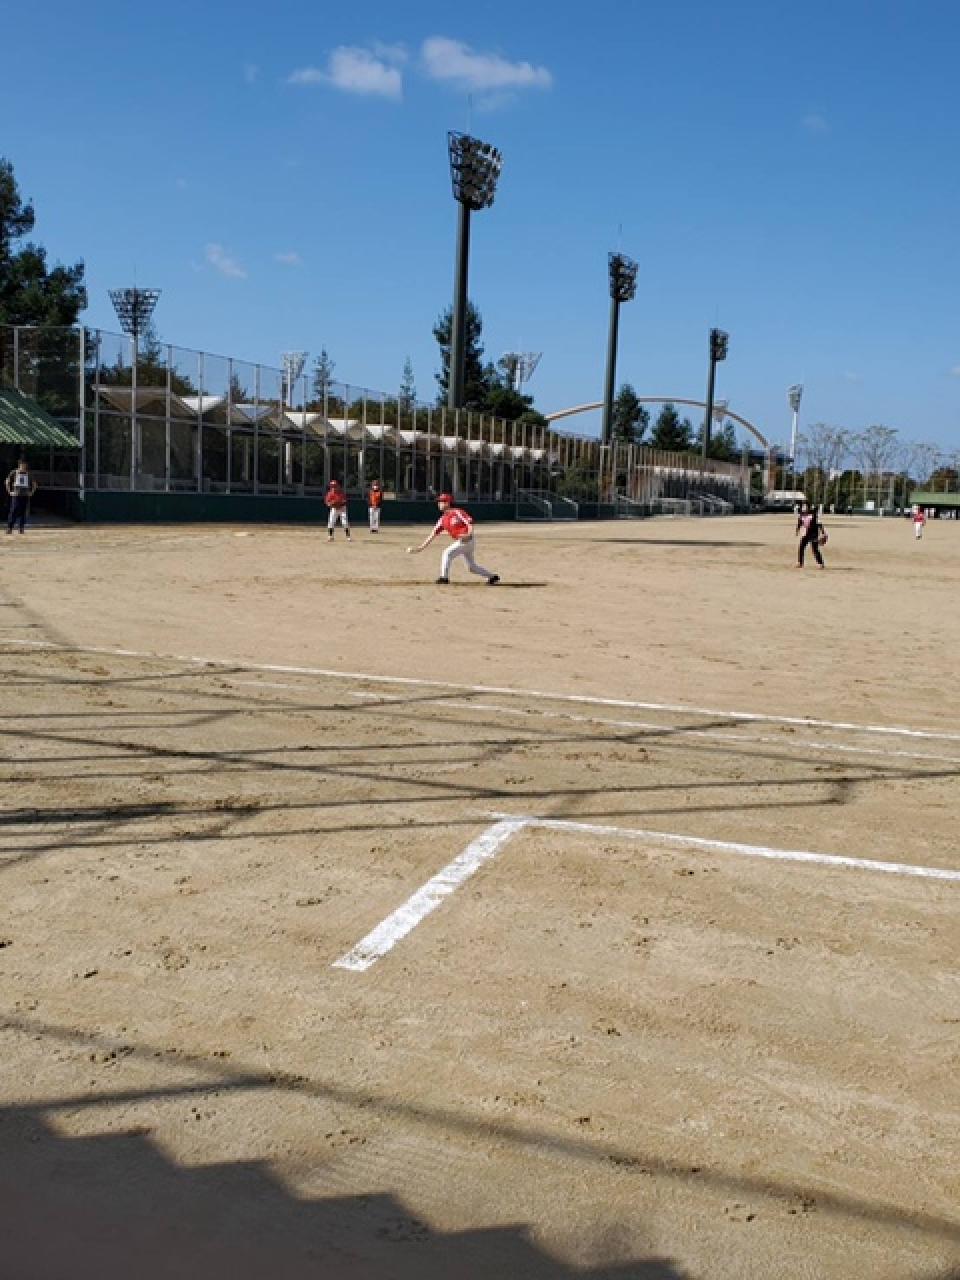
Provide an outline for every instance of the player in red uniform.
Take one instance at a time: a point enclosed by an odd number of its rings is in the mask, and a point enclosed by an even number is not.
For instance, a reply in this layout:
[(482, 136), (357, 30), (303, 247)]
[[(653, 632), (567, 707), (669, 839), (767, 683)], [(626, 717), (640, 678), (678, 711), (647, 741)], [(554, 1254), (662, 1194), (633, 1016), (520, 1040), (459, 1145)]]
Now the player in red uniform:
[(368, 504), (369, 526), (371, 533), (378, 533), (380, 529), (380, 523), (381, 507), (383, 499), (383, 491), (378, 479), (371, 483), (368, 493)]
[(921, 540), (923, 536), (923, 532), (926, 521), (926, 516), (924, 510), (919, 507), (915, 507), (913, 513), (913, 521), (916, 539)]
[(442, 533), (446, 532), (453, 540), (443, 553), (441, 564), (441, 576), (436, 580), (438, 584), (448, 584), (451, 564), (455, 559), (462, 556), (466, 561), (470, 572), (486, 578), (488, 585), (496, 585), (500, 580), (499, 576), (477, 564), (474, 557), (473, 519), (466, 511), (453, 505), (453, 496), (445, 492), (438, 497), (438, 505), (441, 515), (429, 536), (417, 547), (406, 547), (407, 553), (414, 554), (423, 550)]
[(338, 520), (345, 531), (346, 539), (350, 541), (351, 537), (348, 516), (347, 497), (340, 483), (336, 480), (330, 480), (324, 499), (329, 511), (328, 522), (328, 539), (331, 543), (334, 539), (334, 530)]

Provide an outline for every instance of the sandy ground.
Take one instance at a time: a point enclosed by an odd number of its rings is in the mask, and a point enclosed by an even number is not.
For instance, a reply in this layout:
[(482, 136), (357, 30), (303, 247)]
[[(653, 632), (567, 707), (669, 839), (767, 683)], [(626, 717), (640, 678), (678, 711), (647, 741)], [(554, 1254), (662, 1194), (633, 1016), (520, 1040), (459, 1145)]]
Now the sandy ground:
[[(960, 752), (955, 646), (960, 613), (960, 525), (933, 522), (918, 546), (906, 521), (833, 520), (827, 570), (796, 572), (791, 521), (759, 518), (483, 528), (477, 553), (504, 581), (436, 586), (437, 554), (401, 554), (423, 531), (391, 528), (328, 546), (321, 531), (211, 527), (38, 529), (0, 544), (0, 656), (6, 693), (0, 773), (0, 1275), (5, 1280), (102, 1277), (534, 1278), (946, 1280), (960, 1276), (960, 877), (956, 830)], [(505, 814), (569, 821), (571, 829), (526, 827), (363, 972), (334, 965)], [(780, 857), (793, 850), (896, 865), (892, 871)]]

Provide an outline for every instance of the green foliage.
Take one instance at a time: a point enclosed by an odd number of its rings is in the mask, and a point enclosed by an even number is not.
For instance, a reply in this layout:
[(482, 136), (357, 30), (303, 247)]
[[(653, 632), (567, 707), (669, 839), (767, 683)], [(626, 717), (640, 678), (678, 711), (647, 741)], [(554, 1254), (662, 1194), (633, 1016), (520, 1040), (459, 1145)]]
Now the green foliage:
[(314, 361), (312, 380), (312, 389), (315, 400), (319, 402), (318, 408), (322, 409), (324, 397), (329, 395), (332, 384), (335, 367), (335, 363), (328, 354), (324, 347)]
[(0, 158), (0, 324), (72, 326), (87, 303), (87, 293), (83, 285), (84, 269), (82, 262), (73, 265), (48, 268), (44, 249), (30, 241), (16, 252), (13, 243), (33, 230), (35, 217), (33, 207), (23, 203), (10, 162)]
[[(734, 424), (728, 420), (719, 428), (712, 431), (707, 453), (707, 457), (723, 461), (739, 461), (741, 451), (738, 446)], [(698, 452), (702, 451), (703, 428), (702, 424), (697, 431), (692, 447)]]
[(663, 406), (654, 426), (650, 441), (652, 447), (666, 451), (686, 452), (691, 450), (693, 435), (692, 424), (686, 418), (681, 421), (673, 403), (667, 403)]
[[(482, 330), (482, 319), (478, 310), (472, 302), (468, 302), (466, 318), (464, 408), (483, 411), (488, 393), (498, 380), (495, 368), (491, 364), (484, 365), (483, 358), (484, 349), (481, 342)], [(448, 307), (439, 316), (433, 328), (433, 334), (440, 347), (441, 357), (441, 370), (435, 375), (438, 385), (438, 404), (445, 405), (449, 387), (452, 332), (452, 307)]]
[(649, 425), (650, 414), (641, 403), (632, 385), (628, 383), (623, 383), (613, 404), (612, 423), (612, 432), (614, 440), (626, 444), (639, 444)]
[(404, 363), (398, 398), (401, 409), (406, 414), (410, 414), (415, 407), (417, 395), (414, 377), (414, 372), (411, 359), (407, 356)]

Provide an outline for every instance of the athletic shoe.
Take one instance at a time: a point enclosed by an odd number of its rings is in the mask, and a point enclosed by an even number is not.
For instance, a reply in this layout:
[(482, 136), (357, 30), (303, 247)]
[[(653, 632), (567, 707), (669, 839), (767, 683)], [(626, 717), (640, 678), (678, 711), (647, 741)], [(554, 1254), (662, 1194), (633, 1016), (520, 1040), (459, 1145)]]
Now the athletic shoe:
[(499, 575), (493, 574), (488, 580), (486, 584), (492, 586), (497, 584), (501, 581)]
[(440, 585), (441, 584), (449, 584), (449, 578), (441, 576), (436, 579), (436, 584)]

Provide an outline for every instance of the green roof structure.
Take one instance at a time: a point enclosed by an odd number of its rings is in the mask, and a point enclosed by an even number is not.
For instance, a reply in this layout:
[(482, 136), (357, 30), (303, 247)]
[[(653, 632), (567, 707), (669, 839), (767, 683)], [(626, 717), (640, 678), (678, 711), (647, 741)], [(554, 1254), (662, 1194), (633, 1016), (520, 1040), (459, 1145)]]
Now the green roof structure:
[(28, 446), (51, 446), (61, 449), (79, 449), (79, 440), (47, 413), (37, 401), (17, 391), (11, 390), (0, 390), (0, 444), (18, 444)]
[(940, 492), (929, 490), (915, 490), (910, 493), (909, 504), (924, 507), (960, 507), (960, 493), (954, 492)]

